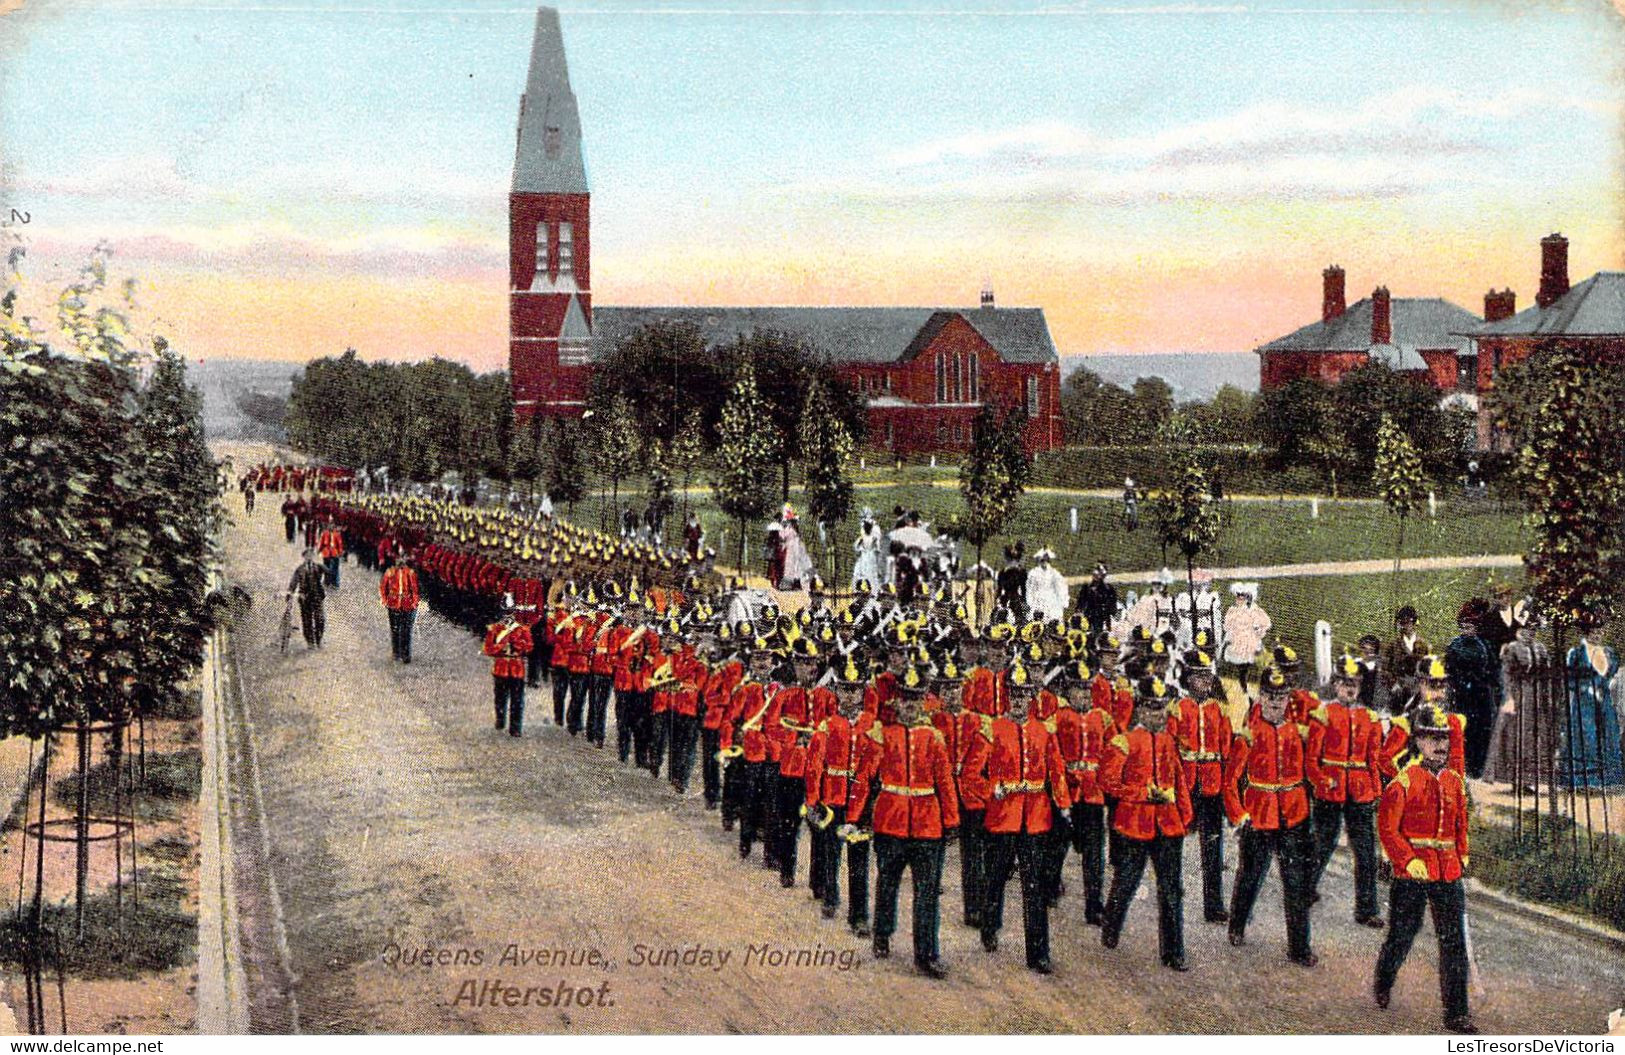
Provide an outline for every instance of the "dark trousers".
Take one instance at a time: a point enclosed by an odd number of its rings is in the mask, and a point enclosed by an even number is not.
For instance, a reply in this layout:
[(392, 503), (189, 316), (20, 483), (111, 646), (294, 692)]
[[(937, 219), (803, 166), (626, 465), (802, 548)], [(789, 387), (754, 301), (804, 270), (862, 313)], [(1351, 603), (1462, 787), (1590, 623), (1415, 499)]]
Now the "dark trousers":
[[(623, 764), (628, 761), (632, 753), (633, 739), (634, 712), (636, 704), (635, 695), (632, 691), (617, 691), (615, 693), (615, 720), (617, 728), (617, 746), (619, 759)], [(640, 750), (638, 760), (640, 767), (645, 762)]]
[(500, 729), (506, 725), (510, 735), (516, 737), (521, 735), (524, 706), (524, 677), (493, 677), (495, 719), (495, 728)]
[(324, 557), (324, 565), (326, 570), (328, 583), (335, 590), (339, 588), (340, 582), (340, 574), (341, 558), (337, 556)]
[(777, 782), (775, 815), (777, 840), (776, 856), (779, 863), (781, 879), (785, 884), (793, 884), (795, 878), (799, 839), (802, 823), (800, 808), (805, 802), (806, 785), (803, 777), (791, 777), (775, 771), (774, 778)]
[(1079, 802), (1071, 810), (1071, 828), (1073, 843), (1081, 858), (1084, 888), (1085, 916), (1087, 922), (1098, 923), (1102, 918), (1105, 856), (1105, 806)]
[(1424, 910), (1430, 907), (1437, 941), (1440, 990), (1447, 1021), (1468, 1017), (1468, 962), (1466, 944), (1465, 901), (1463, 885), (1460, 881), (1446, 882), (1419, 881), (1400, 876), (1391, 883), (1389, 929), (1376, 962), (1375, 987), (1382, 992), (1389, 992), (1422, 924)]
[[(721, 816), (725, 830), (730, 828), (743, 816), (746, 794), (746, 764), (742, 756), (737, 756), (728, 761), (722, 775), (721, 796)], [(717, 732), (718, 743), (720, 746), (720, 732)]]
[(1013, 867), (1018, 866), (1022, 893), (1024, 934), (1027, 964), (1032, 965), (1049, 958), (1049, 863), (1054, 857), (1051, 833), (987, 833), (985, 849), (987, 891), (981, 922), (981, 931), (984, 937), (995, 936), (1002, 927), (1005, 889)]
[(764, 856), (767, 852), (767, 801), (770, 797), (768, 781), (775, 775), (769, 762), (748, 762), (741, 758), (730, 765), (730, 776), (736, 768), (740, 769), (739, 778), (739, 811), (737, 816), (740, 857), (747, 857), (757, 840), (764, 842)]
[(720, 748), (720, 729), (701, 728), (701, 763), (704, 800), (708, 808), (718, 805), (722, 800), (722, 788), (721, 763), (716, 756)]
[(1495, 705), (1493, 698), (1486, 698), (1481, 694), (1475, 694), (1473, 698), (1460, 704), (1459, 709), (1466, 719), (1463, 741), (1465, 769), (1468, 776), (1476, 779), (1482, 776), (1488, 756), (1492, 734), (1494, 729)]
[[(571, 681), (571, 677), (566, 668), (553, 668), (550, 673), (552, 684), (552, 689), (554, 720), (555, 725), (561, 726), (565, 725), (566, 705)], [(577, 731), (578, 726), (571, 729), (572, 733)]]
[(648, 767), (653, 775), (658, 776), (664, 761), (668, 742), (671, 738), (671, 727), (672, 715), (669, 710), (658, 713), (652, 713), (652, 702), (647, 723), (649, 732), (649, 744), (647, 750), (647, 759)]
[(292, 543), (295, 539), (297, 532), (297, 518), (288, 514), (284, 519), (285, 538), (288, 543)]
[(568, 676), (569, 690), (569, 699), (567, 717), (567, 727), (572, 736), (577, 734), (584, 728), (584, 716), (588, 710), (589, 686), (589, 674), (572, 671)]
[(984, 810), (962, 810), (958, 837), (962, 888), (964, 907), (963, 923), (968, 926), (980, 927), (986, 894), (986, 833), (984, 827)]
[(832, 807), (833, 819), (823, 831), (814, 831), (813, 840), (815, 849), (814, 868), (817, 873), (817, 888), (822, 904), (832, 911), (840, 904), (840, 886), (839, 879), (843, 849), (847, 863), (848, 924), (855, 929), (869, 920), (869, 840), (846, 842), (836, 832), (846, 819), (844, 807)]
[(548, 669), (547, 647), (544, 640), (544, 635), (532, 625), (533, 637), (533, 646), (527, 658), (527, 682), (529, 686), (535, 687), (539, 686), (542, 676)]
[(1355, 886), (1355, 918), (1363, 920), (1377, 915), (1376, 872), (1375, 802), (1362, 804), (1349, 801), (1341, 803), (1317, 800), (1313, 804), (1313, 821), (1316, 843), (1316, 855), (1309, 883), (1310, 892), (1317, 892), (1321, 878), (1337, 844), (1341, 828), (1346, 822), (1349, 843), (1354, 862)]
[(651, 768), (658, 773), (658, 759), (651, 759), (653, 719), (652, 710), (652, 693), (635, 690), (631, 694), (631, 732), (633, 739), (635, 761), (640, 768)]
[(300, 610), (302, 633), (307, 645), (314, 646), (320, 645), (325, 632), (325, 618), (324, 605), (320, 602), (316, 602), (300, 599)]
[(938, 944), (940, 885), (944, 851), (943, 839), (912, 839), (877, 834), (874, 838), (877, 872), (874, 929), (875, 937), (889, 938), (895, 930), (902, 874), (906, 866), (911, 876), (913, 899), (912, 903), (914, 960), (918, 964), (939, 959)]
[(387, 609), (390, 630), (392, 654), (393, 658), (407, 662), (411, 661), (411, 650), (412, 634), (416, 614), (416, 610), (407, 610)]
[(1240, 862), (1231, 908), (1230, 931), (1239, 935), (1244, 932), (1272, 857), (1276, 857), (1283, 888), (1283, 899), (1290, 957), (1303, 958), (1310, 954), (1309, 882), (1314, 852), (1313, 834), (1309, 822), (1304, 822), (1290, 828), (1262, 832), (1250, 826), (1243, 829), (1240, 836)]
[(1070, 824), (1065, 813), (1052, 807), (1052, 827), (1045, 837), (1044, 888), (1046, 898), (1053, 904), (1060, 896), (1063, 883), (1063, 871), (1067, 855), (1072, 843)]
[[(811, 828), (810, 833), (809, 860), (809, 888), (825, 907), (832, 911), (839, 902), (838, 876), (839, 866), (839, 837), (834, 833), (844, 821), (844, 808), (831, 807), (832, 820), (825, 829)], [(809, 816), (822, 813), (824, 806), (809, 808)]]
[(588, 704), (587, 731), (588, 739), (601, 747), (605, 744), (608, 715), (608, 704), (612, 683), (611, 676), (606, 674), (587, 674)]
[(686, 794), (693, 767), (695, 747), (699, 729), (698, 716), (670, 713), (670, 746), (668, 768), (668, 777), (673, 787), (681, 794)]
[(1119, 938), (1130, 905), (1142, 879), (1148, 857), (1155, 871), (1157, 885), (1159, 950), (1163, 964), (1182, 962), (1185, 954), (1183, 936), (1183, 883), (1182, 878), (1183, 838), (1159, 835), (1150, 840), (1121, 839), (1110, 892), (1105, 909), (1102, 927), (1102, 941), (1114, 945)]
[(1206, 795), (1198, 793), (1193, 795), (1194, 827), (1198, 833), (1202, 878), (1203, 904), (1204, 917), (1209, 920), (1215, 920), (1224, 910), (1223, 885), (1223, 846), (1226, 821), (1222, 795)]

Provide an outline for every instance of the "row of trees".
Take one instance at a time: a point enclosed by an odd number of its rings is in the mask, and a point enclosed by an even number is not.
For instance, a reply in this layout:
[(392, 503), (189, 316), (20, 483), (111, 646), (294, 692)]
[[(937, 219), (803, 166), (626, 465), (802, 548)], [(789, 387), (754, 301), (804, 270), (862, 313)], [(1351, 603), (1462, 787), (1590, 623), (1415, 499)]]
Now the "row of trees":
[(1162, 377), (1140, 377), (1130, 389), (1108, 382), (1084, 366), (1070, 372), (1062, 386), (1061, 406), (1068, 443), (1095, 446), (1135, 446), (1156, 443), (1161, 431), (1176, 414), (1200, 430), (1208, 443), (1240, 443), (1253, 441), (1256, 396), (1225, 383), (1211, 400), (1176, 403), (1172, 387)]
[[(73, 729), (78, 747), (77, 915), (82, 935), (89, 845), (86, 790), (92, 726), (110, 727), (106, 755), (117, 774), (124, 726), (169, 699), (197, 669), (212, 621), (204, 593), (219, 514), (214, 464), (203, 439), (200, 395), (187, 383), (183, 361), (159, 337), (142, 347), (127, 325), (135, 287), (109, 291), (105, 255), (100, 250), (57, 299), (54, 335), (24, 316), (19, 300), (23, 249), (14, 245), (0, 307), (0, 531), (0, 582), (6, 584), (0, 610), (0, 734), (45, 738), (43, 772), (49, 773), (51, 733)], [(32, 918), (37, 932), (43, 874), (36, 870)]]

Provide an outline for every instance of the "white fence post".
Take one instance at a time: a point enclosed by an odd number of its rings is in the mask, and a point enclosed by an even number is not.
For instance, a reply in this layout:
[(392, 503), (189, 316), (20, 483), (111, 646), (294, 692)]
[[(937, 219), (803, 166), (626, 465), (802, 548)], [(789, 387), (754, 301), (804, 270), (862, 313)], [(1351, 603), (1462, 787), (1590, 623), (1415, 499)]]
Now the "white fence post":
[(1079, 530), (1078, 507), (1070, 507), (1070, 530), (1072, 534), (1077, 534)]

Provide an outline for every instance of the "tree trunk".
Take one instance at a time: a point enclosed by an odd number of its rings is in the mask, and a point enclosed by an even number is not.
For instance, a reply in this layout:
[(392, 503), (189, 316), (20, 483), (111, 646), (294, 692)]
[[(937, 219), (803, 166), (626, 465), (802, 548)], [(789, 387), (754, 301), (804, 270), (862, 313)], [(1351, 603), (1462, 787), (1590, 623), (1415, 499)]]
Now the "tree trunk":
[(76, 937), (82, 941), (84, 935), (84, 914), (88, 880), (89, 858), (89, 789), (91, 738), (87, 716), (80, 721), (76, 734), (78, 786), (75, 808), (75, 915)]

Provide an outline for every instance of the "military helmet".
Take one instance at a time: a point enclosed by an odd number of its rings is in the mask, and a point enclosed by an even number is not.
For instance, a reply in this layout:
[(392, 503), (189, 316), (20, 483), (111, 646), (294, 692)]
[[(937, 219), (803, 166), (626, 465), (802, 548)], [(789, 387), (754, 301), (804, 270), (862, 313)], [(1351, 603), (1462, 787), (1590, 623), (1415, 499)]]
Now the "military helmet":
[(1359, 663), (1351, 654), (1345, 653), (1333, 664), (1333, 680), (1355, 682), (1359, 681), (1362, 671)]
[(1284, 673), (1276, 665), (1271, 664), (1265, 666), (1260, 673), (1259, 683), (1264, 692), (1268, 694), (1284, 694), (1290, 690), (1290, 684)]

